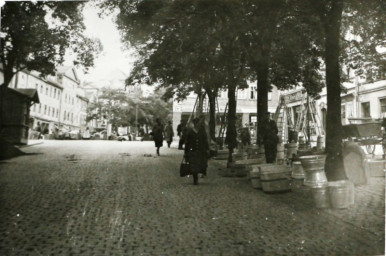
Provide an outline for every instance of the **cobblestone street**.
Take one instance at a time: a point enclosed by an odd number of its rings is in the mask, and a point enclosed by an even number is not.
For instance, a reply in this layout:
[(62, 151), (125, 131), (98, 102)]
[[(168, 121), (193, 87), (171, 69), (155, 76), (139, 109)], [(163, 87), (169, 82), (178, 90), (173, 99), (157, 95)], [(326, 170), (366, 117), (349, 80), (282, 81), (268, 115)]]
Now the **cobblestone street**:
[(41, 144), (22, 149), (29, 154), (0, 162), (0, 255), (7, 255), (384, 255), (385, 243), (385, 188), (384, 177), (372, 178), (369, 185), (356, 187), (355, 205), (348, 209), (315, 209), (311, 195), (306, 191), (270, 194), (252, 188), (247, 178), (226, 178), (219, 175), (219, 169), (225, 168), (226, 161), (210, 160), (207, 177), (200, 179), (198, 186), (193, 186), (192, 178), (179, 178), (179, 165), (184, 151), (177, 150), (177, 142), (172, 143), (172, 148), (161, 147), (161, 157), (156, 157), (153, 142), (119, 141), (45, 141)]

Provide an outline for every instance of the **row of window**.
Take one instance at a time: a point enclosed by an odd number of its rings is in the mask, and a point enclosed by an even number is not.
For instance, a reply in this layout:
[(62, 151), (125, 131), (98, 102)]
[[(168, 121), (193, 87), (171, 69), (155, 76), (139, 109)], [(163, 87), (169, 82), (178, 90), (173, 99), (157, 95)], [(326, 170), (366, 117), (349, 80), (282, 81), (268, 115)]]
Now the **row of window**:
[[(59, 109), (57, 109), (53, 107), (48, 106), (44, 104), (34, 104), (33, 107), (33, 112), (34, 112), (45, 115), (50, 117), (59, 118)], [(64, 121), (70, 121), (72, 124), (74, 121), (74, 114), (69, 111), (64, 111), (63, 120)], [(75, 120), (79, 119), (78, 118), (78, 115), (75, 115)], [(83, 120), (79, 120), (80, 122)]]
[(48, 106), (44, 104), (34, 104), (33, 107), (33, 111), (39, 113), (52, 117), (60, 118), (59, 117), (59, 110), (53, 107)]
[[(54, 87), (50, 86), (46, 86), (40, 85), (40, 89), (38, 83), (36, 83), (36, 89), (40, 94), (44, 94), (55, 99), (60, 99), (61, 91), (58, 89)], [(75, 101), (75, 98), (73, 97), (69, 97), (71, 96), (67, 94), (63, 94), (65, 95), (64, 100), (65, 103), (69, 104), (74, 105)], [(77, 97), (76, 102), (78, 104), (79, 104), (79, 100)]]
[(40, 85), (40, 89), (38, 83), (36, 83), (36, 89), (40, 94), (44, 94), (55, 99), (60, 99), (61, 91), (58, 89), (54, 87), (50, 86), (46, 86)]

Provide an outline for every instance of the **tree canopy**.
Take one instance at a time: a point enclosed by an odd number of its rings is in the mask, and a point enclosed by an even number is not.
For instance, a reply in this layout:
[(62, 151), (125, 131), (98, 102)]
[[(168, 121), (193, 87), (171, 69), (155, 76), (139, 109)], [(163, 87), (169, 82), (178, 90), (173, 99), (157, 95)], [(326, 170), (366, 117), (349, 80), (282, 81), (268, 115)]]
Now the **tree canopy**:
[(4, 86), (8, 86), (14, 74), (21, 70), (34, 70), (39, 72), (43, 76), (50, 74), (53, 75), (57, 66), (63, 63), (65, 54), (67, 50), (71, 49), (76, 56), (74, 63), (75, 66), (83, 66), (86, 70), (93, 65), (95, 56), (101, 49), (100, 41), (86, 37), (83, 33), (85, 27), (83, 21), (82, 9), (85, 2), (61, 1), (39, 1), (35, 2), (29, 1), (13, 2), (7, 1), (2, 8), (1, 13), (1, 48), (0, 57), (4, 72)]

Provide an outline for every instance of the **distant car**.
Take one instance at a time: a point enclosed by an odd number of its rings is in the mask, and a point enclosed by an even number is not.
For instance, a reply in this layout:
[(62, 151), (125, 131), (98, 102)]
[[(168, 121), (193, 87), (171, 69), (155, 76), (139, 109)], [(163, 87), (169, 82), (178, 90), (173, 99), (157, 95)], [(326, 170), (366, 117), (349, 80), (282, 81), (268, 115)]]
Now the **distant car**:
[(131, 141), (132, 139), (131, 135), (118, 135), (117, 140), (120, 141)]
[(96, 132), (91, 135), (91, 138), (95, 140), (98, 140), (105, 139), (107, 132), (104, 130), (100, 132)]

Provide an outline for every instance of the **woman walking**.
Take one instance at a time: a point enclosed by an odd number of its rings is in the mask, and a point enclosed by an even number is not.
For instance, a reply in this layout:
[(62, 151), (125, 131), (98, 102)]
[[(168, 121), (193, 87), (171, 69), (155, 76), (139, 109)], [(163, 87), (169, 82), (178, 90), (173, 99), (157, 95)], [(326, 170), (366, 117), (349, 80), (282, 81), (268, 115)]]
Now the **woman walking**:
[(156, 123), (153, 127), (152, 132), (153, 139), (155, 143), (155, 147), (157, 148), (157, 155), (160, 156), (159, 148), (163, 146), (164, 132), (163, 126), (159, 118), (156, 119)]
[(204, 121), (202, 117), (201, 119), (197, 118), (196, 117), (193, 121), (193, 127), (189, 129), (186, 135), (185, 154), (185, 158), (190, 164), (191, 171), (193, 175), (194, 181), (193, 179), (194, 185), (198, 185), (198, 173), (206, 174), (207, 163), (208, 157), (209, 148), (207, 136), (204, 125)]
[(171, 121), (168, 121), (168, 124), (165, 129), (165, 135), (168, 146), (169, 149), (170, 147), (170, 146), (173, 140), (174, 133)]

